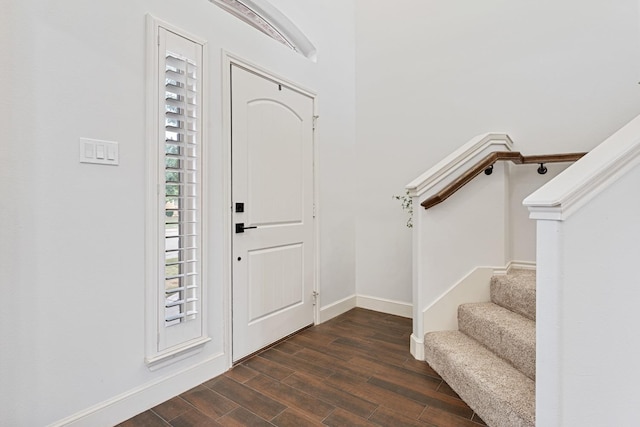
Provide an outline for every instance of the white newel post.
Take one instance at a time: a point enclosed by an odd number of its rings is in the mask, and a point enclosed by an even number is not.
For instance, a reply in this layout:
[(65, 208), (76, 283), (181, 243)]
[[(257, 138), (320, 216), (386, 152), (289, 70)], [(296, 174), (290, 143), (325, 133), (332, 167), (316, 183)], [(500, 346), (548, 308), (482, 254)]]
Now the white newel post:
[(631, 425), (640, 414), (640, 390), (637, 386), (640, 378), (637, 362), (640, 358), (640, 323), (637, 315), (640, 304), (640, 287), (637, 267), (640, 260), (640, 199), (638, 191), (640, 183), (640, 116), (614, 134), (576, 163), (525, 199), (531, 218), (537, 221), (537, 305), (536, 424), (547, 427), (569, 427), (583, 425)]
[(413, 308), (413, 330), (410, 342), (410, 351), (414, 358), (420, 360), (424, 360), (424, 326), (422, 320), (422, 306), (416, 302), (423, 301), (422, 291), (422, 287), (417, 285), (423, 281), (421, 277), (422, 271), (420, 262), (422, 255), (420, 240), (422, 226), (420, 201), (418, 196), (413, 196), (412, 200), (414, 211), (412, 234), (412, 258)]

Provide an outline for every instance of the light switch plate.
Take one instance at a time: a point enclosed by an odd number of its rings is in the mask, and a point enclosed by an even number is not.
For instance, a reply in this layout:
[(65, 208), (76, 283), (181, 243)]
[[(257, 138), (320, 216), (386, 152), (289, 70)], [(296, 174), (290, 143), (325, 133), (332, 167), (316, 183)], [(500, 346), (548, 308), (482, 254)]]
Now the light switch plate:
[(84, 138), (80, 138), (79, 145), (79, 161), (82, 163), (88, 163), (110, 165), (119, 165), (119, 142), (107, 141)]

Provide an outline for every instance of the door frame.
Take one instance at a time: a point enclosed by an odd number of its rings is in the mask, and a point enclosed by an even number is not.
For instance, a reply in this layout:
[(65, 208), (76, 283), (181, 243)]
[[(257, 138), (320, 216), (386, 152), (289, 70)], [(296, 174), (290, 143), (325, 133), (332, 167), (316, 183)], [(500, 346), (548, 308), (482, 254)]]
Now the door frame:
[(313, 106), (312, 164), (313, 172), (313, 193), (312, 198), (314, 211), (313, 240), (313, 290), (315, 297), (313, 316), (314, 325), (318, 324), (320, 311), (319, 278), (320, 253), (319, 236), (318, 164), (318, 141), (316, 129), (317, 109), (317, 93), (281, 75), (272, 72), (254, 63), (223, 49), (222, 54), (222, 119), (223, 159), (224, 213), (223, 217), (224, 225), (223, 285), (224, 311), (223, 315), (225, 320), (224, 335), (224, 350), (229, 368), (233, 365), (232, 353), (233, 345), (233, 315), (232, 311), (233, 303), (233, 265), (232, 248), (233, 238), (232, 163), (231, 152), (232, 146), (231, 123), (231, 66), (236, 65), (269, 80), (279, 82), (302, 94), (312, 98)]

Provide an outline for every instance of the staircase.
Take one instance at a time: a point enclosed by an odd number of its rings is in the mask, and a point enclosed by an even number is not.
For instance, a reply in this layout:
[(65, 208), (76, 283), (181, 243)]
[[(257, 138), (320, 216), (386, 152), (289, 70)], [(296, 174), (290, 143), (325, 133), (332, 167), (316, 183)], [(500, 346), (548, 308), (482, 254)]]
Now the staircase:
[(535, 426), (535, 384), (536, 330), (535, 326), (536, 306), (536, 281), (535, 270), (511, 270), (508, 275), (494, 276), (491, 280), (491, 302), (459, 305), (458, 314), (459, 330), (426, 333), (424, 341), (425, 359), (477, 414), (491, 427), (502, 427)]

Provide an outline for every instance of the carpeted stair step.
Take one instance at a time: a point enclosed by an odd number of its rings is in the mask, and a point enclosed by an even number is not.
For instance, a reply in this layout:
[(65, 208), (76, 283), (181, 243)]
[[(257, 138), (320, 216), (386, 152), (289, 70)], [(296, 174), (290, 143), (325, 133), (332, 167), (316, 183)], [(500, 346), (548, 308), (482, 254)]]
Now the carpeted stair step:
[(535, 382), (523, 374), (504, 360), (473, 339), (459, 331), (444, 331), (425, 334), (425, 359), (460, 396), (487, 424), (493, 427), (535, 427)]
[(536, 342), (536, 329), (535, 322), (493, 303), (472, 303), (459, 306), (458, 313), (459, 330), (482, 344), (490, 350), (510, 363), (530, 379), (535, 380)]
[(535, 270), (512, 269), (507, 275), (497, 275), (492, 277), (490, 287), (490, 291), (491, 301), (501, 306), (535, 321), (536, 317), (536, 274)]

